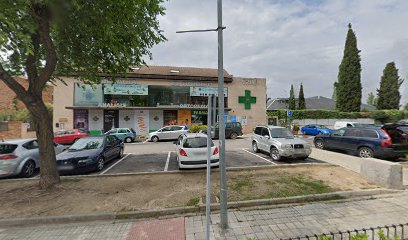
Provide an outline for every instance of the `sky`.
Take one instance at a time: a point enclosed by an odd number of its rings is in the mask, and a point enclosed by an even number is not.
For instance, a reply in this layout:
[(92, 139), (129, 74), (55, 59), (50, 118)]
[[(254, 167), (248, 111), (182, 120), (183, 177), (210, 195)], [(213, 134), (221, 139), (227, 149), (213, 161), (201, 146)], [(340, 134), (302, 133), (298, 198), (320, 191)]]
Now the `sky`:
[[(376, 91), (385, 65), (394, 60), (402, 78), (408, 78), (408, 0), (223, 0), (223, 25), (227, 27), (224, 32), (224, 68), (234, 76), (267, 78), (267, 94), (269, 98), (287, 97), (290, 89), (290, 84), (294, 84), (296, 95), (301, 82), (303, 82), (305, 97), (319, 96), (332, 97), (333, 82), (337, 80), (338, 68), (342, 58), (348, 22), (350, 22), (356, 34), (358, 47), (361, 51), (363, 97), (362, 101), (366, 103), (367, 93)], [(160, 24), (167, 41), (152, 48), (152, 60), (146, 61), (151, 65), (188, 66), (217, 68), (217, 32), (176, 34), (176, 31), (183, 30), (217, 28), (217, 0), (168, 0), (164, 5), (166, 9), (166, 15), (159, 18)], [(400, 88), (402, 103), (408, 102), (408, 79)]]

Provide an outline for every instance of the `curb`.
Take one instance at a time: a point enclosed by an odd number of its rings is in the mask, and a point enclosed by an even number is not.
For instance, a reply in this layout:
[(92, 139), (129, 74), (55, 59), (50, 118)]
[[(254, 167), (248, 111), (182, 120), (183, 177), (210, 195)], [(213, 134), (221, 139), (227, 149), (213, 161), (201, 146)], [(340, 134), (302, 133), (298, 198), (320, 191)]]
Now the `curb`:
[[(174, 217), (175, 215), (188, 216), (205, 213), (206, 207), (203, 203), (199, 206), (170, 208), (157, 210), (145, 210), (129, 212), (107, 212), (73, 215), (55, 216), (33, 217), (25, 218), (3, 219), (0, 220), (0, 227), (19, 227), (32, 225), (51, 224), (60, 224), (84, 222), (97, 221), (112, 221), (112, 222), (132, 219), (132, 220), (152, 218), (163, 218)], [(281, 207), (285, 207), (285, 205), (291, 205), (304, 204), (308, 202), (328, 201), (341, 202), (358, 198), (373, 199), (382, 195), (401, 193), (404, 192), (400, 190), (378, 189), (369, 189), (371, 190), (349, 191), (344, 191), (329, 193), (300, 196), (284, 198), (266, 199), (232, 202), (228, 202), (228, 209), (237, 209), (237, 210), (250, 208), (263, 209)], [(211, 204), (211, 210), (215, 211), (219, 210), (220, 206), (219, 204)]]
[[(205, 169), (196, 169), (198, 170), (192, 169), (194, 170), (178, 171), (179, 170), (173, 171), (167, 171), (147, 172), (129, 173), (107, 174), (80, 175), (60, 176), (61, 179), (84, 178), (112, 177), (132, 176), (147, 175), (157, 175), (180, 174), (192, 174), (201, 173), (206, 174)], [(323, 162), (321, 163), (304, 163), (292, 164), (288, 163), (276, 165), (247, 166), (245, 167), (231, 167), (227, 168), (227, 171), (232, 171), (255, 170), (260, 169), (283, 168), (288, 168), (286, 167), (295, 168), (309, 166), (337, 167), (338, 165)], [(27, 178), (5, 179), (1, 179), (0, 183), (24, 181), (39, 181), (39, 176), (34, 178)], [(219, 168), (212, 168), (210, 172), (219, 172)]]

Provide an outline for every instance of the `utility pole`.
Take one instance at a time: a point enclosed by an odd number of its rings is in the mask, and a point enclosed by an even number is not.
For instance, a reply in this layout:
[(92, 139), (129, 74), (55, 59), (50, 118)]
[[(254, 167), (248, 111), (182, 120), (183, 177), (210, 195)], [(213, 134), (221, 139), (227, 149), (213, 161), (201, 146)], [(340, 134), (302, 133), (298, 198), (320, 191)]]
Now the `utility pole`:
[(202, 29), (196, 30), (178, 31), (175, 33), (194, 33), (203, 32), (218, 31), (218, 107), (219, 123), (218, 121), (219, 129), (219, 154), (220, 176), (220, 225), (222, 229), (228, 228), (227, 201), (227, 178), (226, 173), (225, 150), (225, 120), (224, 118), (225, 114), (224, 91), (224, 80), (223, 57), (223, 31), (226, 27), (222, 26), (222, 0), (217, 0), (217, 13), (218, 27), (215, 29)]
[(226, 172), (225, 149), (225, 117), (224, 90), (224, 80), (223, 57), (223, 37), (222, 14), (222, 0), (217, 0), (217, 7), (218, 29), (217, 27), (218, 35), (218, 93), (219, 133), (219, 153), (220, 175), (220, 224), (222, 229), (228, 228), (227, 201), (227, 179)]

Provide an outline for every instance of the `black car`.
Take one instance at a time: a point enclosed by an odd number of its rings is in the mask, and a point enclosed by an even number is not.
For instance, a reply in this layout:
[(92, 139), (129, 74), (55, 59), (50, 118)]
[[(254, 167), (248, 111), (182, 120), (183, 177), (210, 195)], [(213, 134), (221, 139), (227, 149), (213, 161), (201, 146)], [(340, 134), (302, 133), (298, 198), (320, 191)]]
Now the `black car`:
[(57, 167), (60, 172), (74, 172), (72, 171), (80, 172), (101, 171), (104, 167), (105, 163), (112, 160), (116, 158), (122, 158), (124, 151), (124, 145), (122, 141), (116, 137), (111, 135), (105, 136), (94, 136), (90, 137), (82, 138), (77, 141), (70, 147), (65, 151), (57, 155)]
[[(241, 136), (243, 135), (241, 123), (239, 122), (226, 122), (225, 125), (225, 136), (226, 138), (235, 139), (239, 136)], [(212, 138), (219, 138), (219, 131), (218, 122), (215, 127), (215, 132), (214, 130), (214, 126), (212, 129)], [(206, 129), (204, 132), (205, 133), (207, 133)]]
[(361, 157), (366, 158), (373, 157), (385, 159), (397, 159), (408, 154), (408, 126), (396, 124), (389, 125), (385, 125), (381, 127), (359, 127), (343, 128), (339, 129), (327, 136), (319, 135), (314, 138), (315, 147), (321, 149), (327, 149), (340, 150), (354, 153)]

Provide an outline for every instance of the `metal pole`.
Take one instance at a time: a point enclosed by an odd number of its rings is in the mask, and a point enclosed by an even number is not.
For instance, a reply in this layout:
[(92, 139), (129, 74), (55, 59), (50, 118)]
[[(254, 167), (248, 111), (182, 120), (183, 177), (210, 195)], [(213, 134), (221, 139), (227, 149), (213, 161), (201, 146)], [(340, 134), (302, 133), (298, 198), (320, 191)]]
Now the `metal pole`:
[(211, 155), (212, 157), (211, 148), (211, 134), (212, 104), (213, 96), (209, 96), (208, 99), (208, 108), (207, 129), (207, 180), (206, 201), (206, 239), (209, 240), (210, 238), (210, 212), (211, 192)]
[(222, 229), (228, 228), (227, 203), (227, 178), (226, 173), (225, 150), (225, 127), (224, 114), (225, 116), (224, 107), (224, 80), (223, 57), (223, 38), (222, 15), (222, 0), (217, 0), (218, 26), (218, 92), (219, 126), (219, 154), (220, 176), (220, 225)]
[(212, 114), (212, 127), (213, 125), (215, 130), (216, 120), (216, 111), (217, 105), (216, 107), (217, 101), (217, 97), (215, 94), (213, 97)]

